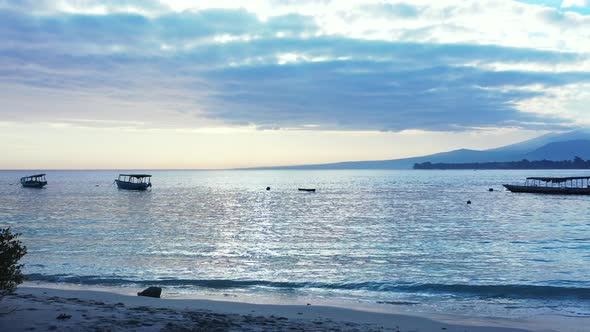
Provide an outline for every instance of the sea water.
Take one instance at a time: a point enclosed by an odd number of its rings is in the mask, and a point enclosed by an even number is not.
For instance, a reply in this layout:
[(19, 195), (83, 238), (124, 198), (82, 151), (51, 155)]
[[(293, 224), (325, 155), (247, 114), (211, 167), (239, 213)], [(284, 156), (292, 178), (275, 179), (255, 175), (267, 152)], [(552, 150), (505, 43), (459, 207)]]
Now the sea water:
[[(118, 190), (113, 183), (118, 171), (48, 171), (48, 187), (39, 190), (19, 187), (18, 178), (32, 172), (20, 171), (0, 171), (0, 227), (8, 226), (20, 233), (28, 249), (24, 270), (29, 280), (46, 282), (129, 287), (164, 286), (168, 293), (191, 295), (223, 294), (245, 300), (257, 298), (292, 299), (339, 299), (386, 306), (403, 306), (418, 310), (476, 315), (518, 317), (534, 314), (553, 314), (571, 316), (590, 316), (590, 197), (509, 193), (502, 188), (502, 183), (519, 183), (527, 176), (588, 175), (582, 171), (422, 171), (364, 170), (310, 171), (282, 170), (278, 171), (151, 171), (153, 188), (144, 192)], [(297, 191), (298, 187), (317, 188), (315, 193)]]

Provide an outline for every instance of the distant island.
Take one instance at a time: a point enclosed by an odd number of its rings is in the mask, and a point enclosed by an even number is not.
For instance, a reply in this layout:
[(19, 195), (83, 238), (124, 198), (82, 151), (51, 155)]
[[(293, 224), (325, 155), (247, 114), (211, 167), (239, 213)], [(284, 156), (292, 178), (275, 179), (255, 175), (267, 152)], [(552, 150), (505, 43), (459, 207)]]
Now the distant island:
[(531, 161), (524, 159), (520, 161), (498, 162), (486, 162), (464, 163), (430, 163), (432, 162), (415, 163), (412, 169), (421, 170), (451, 170), (474, 169), (488, 170), (493, 169), (590, 169), (590, 160), (585, 160), (579, 157), (576, 157), (572, 160), (555, 161), (549, 160), (545, 160)]

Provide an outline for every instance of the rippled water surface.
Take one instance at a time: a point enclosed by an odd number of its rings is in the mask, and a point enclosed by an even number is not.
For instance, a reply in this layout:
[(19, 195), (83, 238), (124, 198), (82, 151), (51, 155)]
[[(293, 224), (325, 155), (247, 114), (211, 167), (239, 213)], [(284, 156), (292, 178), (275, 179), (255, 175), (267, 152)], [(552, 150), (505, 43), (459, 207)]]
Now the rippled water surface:
[[(542, 175), (553, 176), (586, 174), (575, 171), (153, 171), (153, 189), (146, 192), (122, 191), (112, 185), (116, 171), (50, 171), (47, 176), (50, 185), (41, 190), (21, 188), (17, 179), (28, 172), (0, 171), (0, 226), (10, 226), (21, 234), (30, 251), (25, 260), (27, 273), (32, 280), (113, 285), (165, 285), (179, 292), (235, 294), (239, 296), (332, 297), (372, 302), (409, 303), (426, 309), (517, 316), (534, 312), (579, 315), (590, 315), (590, 197), (515, 194), (504, 191), (500, 184), (522, 181), (526, 176)], [(298, 192), (297, 187), (318, 188), (316, 193)]]

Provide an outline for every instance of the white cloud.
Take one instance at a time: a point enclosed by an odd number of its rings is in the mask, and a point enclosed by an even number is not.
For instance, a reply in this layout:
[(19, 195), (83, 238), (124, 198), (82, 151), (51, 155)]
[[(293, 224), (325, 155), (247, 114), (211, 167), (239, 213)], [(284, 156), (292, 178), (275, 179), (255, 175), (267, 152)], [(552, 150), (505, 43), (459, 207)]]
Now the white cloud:
[(581, 7), (589, 6), (590, 4), (590, 0), (564, 0), (561, 5), (562, 8)]
[(523, 101), (518, 104), (518, 108), (522, 111), (541, 115), (547, 117), (552, 117), (556, 119), (561, 119), (575, 124), (579, 126), (590, 127), (590, 84), (587, 83), (583, 84), (573, 84), (557, 87), (545, 87), (543, 90), (544, 94), (540, 96)]
[[(118, 1), (79, 0), (39, 1), (28, 0), (19, 2), (0, 0), (0, 8), (20, 9), (27, 13), (76, 13), (89, 14), (132, 13), (152, 17), (188, 11), (200, 11), (208, 9), (244, 9), (255, 14), (264, 21), (270, 17), (291, 14), (312, 16), (319, 25), (319, 34), (344, 36), (363, 39), (395, 41), (449, 43), (491, 44), (504, 46), (590, 52), (590, 16), (572, 12), (563, 12), (554, 8), (515, 1), (496, 0), (436, 1), (423, 0), (407, 1), (394, 0), (385, 2), (380, 0), (346, 1), (329, 0), (319, 1), (234, 0), (202, 1), (179, 0), (145, 1), (134, 0)], [(565, 0), (560, 7), (587, 6), (590, 0)]]

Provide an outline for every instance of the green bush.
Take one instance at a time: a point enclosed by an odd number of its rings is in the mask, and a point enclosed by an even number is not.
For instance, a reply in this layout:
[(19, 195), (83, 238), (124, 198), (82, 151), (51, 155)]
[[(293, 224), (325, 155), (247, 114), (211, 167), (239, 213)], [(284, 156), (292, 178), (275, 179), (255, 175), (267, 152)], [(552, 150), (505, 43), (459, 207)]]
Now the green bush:
[(21, 258), (27, 253), (27, 249), (18, 238), (20, 234), (11, 232), (10, 228), (0, 229), (0, 298), (5, 295), (12, 292), (16, 289), (17, 285), (23, 282), (23, 275), (21, 269), (23, 265), (18, 263)]

